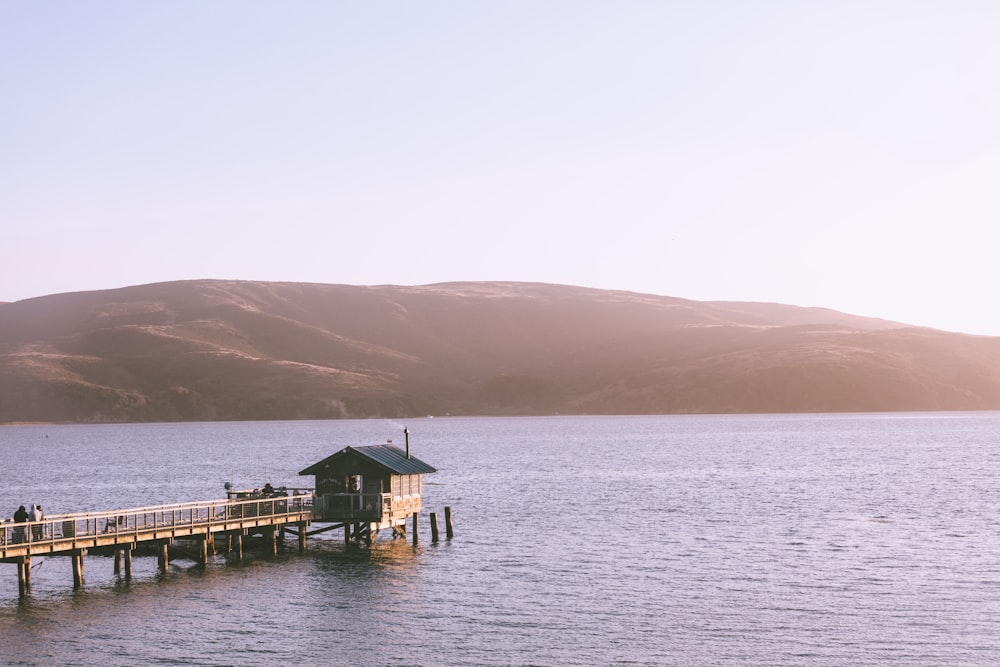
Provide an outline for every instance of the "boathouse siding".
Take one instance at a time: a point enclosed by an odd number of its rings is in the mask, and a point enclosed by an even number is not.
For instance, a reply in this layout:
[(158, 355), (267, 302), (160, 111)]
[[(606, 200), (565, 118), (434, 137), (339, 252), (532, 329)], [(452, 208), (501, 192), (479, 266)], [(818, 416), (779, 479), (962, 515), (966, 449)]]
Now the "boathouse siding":
[(367, 522), (385, 527), (399, 525), (408, 517), (422, 508), (423, 474), (437, 472), (435, 468), (391, 445), (347, 447), (301, 471), (299, 475), (315, 475), (314, 521), (329, 521)]

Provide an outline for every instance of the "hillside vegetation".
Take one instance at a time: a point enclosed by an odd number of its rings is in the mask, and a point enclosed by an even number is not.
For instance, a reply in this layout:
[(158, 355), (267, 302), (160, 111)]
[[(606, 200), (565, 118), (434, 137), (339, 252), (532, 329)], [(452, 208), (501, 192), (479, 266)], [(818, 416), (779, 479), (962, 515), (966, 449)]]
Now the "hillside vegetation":
[(58, 295), (0, 304), (0, 422), (86, 422), (357, 418), (429, 415), (492, 415), (864, 411), (1000, 409), (1000, 339), (944, 332), (818, 309), (759, 303), (699, 302), (660, 296), (532, 283), (454, 283), (412, 287), (218, 281), (185, 281)]

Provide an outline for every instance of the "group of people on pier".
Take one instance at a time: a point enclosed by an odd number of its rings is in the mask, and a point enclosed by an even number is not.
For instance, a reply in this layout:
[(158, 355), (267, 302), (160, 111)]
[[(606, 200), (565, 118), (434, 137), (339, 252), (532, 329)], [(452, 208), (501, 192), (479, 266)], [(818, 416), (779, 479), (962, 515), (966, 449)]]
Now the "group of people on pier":
[[(44, 526), (40, 523), (44, 517), (44, 513), (40, 505), (32, 504), (30, 511), (26, 509), (24, 505), (19, 506), (13, 515), (13, 523), (18, 524), (31, 523), (38, 522), (37, 525), (30, 525), (32, 541), (40, 541), (44, 537), (43, 532)], [(26, 541), (25, 527), (21, 525), (16, 525), (13, 529), (11, 540), (14, 543), (21, 543)]]

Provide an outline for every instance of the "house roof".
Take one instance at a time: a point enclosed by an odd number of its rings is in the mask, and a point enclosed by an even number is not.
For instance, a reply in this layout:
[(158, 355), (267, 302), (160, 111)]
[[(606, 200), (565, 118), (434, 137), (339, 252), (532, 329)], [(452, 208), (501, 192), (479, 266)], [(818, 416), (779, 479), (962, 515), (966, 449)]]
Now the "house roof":
[(347, 447), (299, 472), (299, 475), (315, 475), (324, 468), (342, 458), (353, 454), (362, 457), (394, 474), (419, 474), (436, 472), (435, 468), (424, 462), (411, 456), (407, 458), (406, 452), (388, 444), (368, 446)]

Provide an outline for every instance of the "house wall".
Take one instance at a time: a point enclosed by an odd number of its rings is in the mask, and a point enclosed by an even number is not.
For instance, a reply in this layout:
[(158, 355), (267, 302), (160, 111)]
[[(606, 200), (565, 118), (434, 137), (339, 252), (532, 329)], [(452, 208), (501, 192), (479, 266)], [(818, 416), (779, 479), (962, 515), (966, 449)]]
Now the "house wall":
[(411, 475), (403, 475), (393, 476), (391, 480), (391, 493), (394, 498), (419, 497), (422, 496), (422, 474), (413, 474)]

